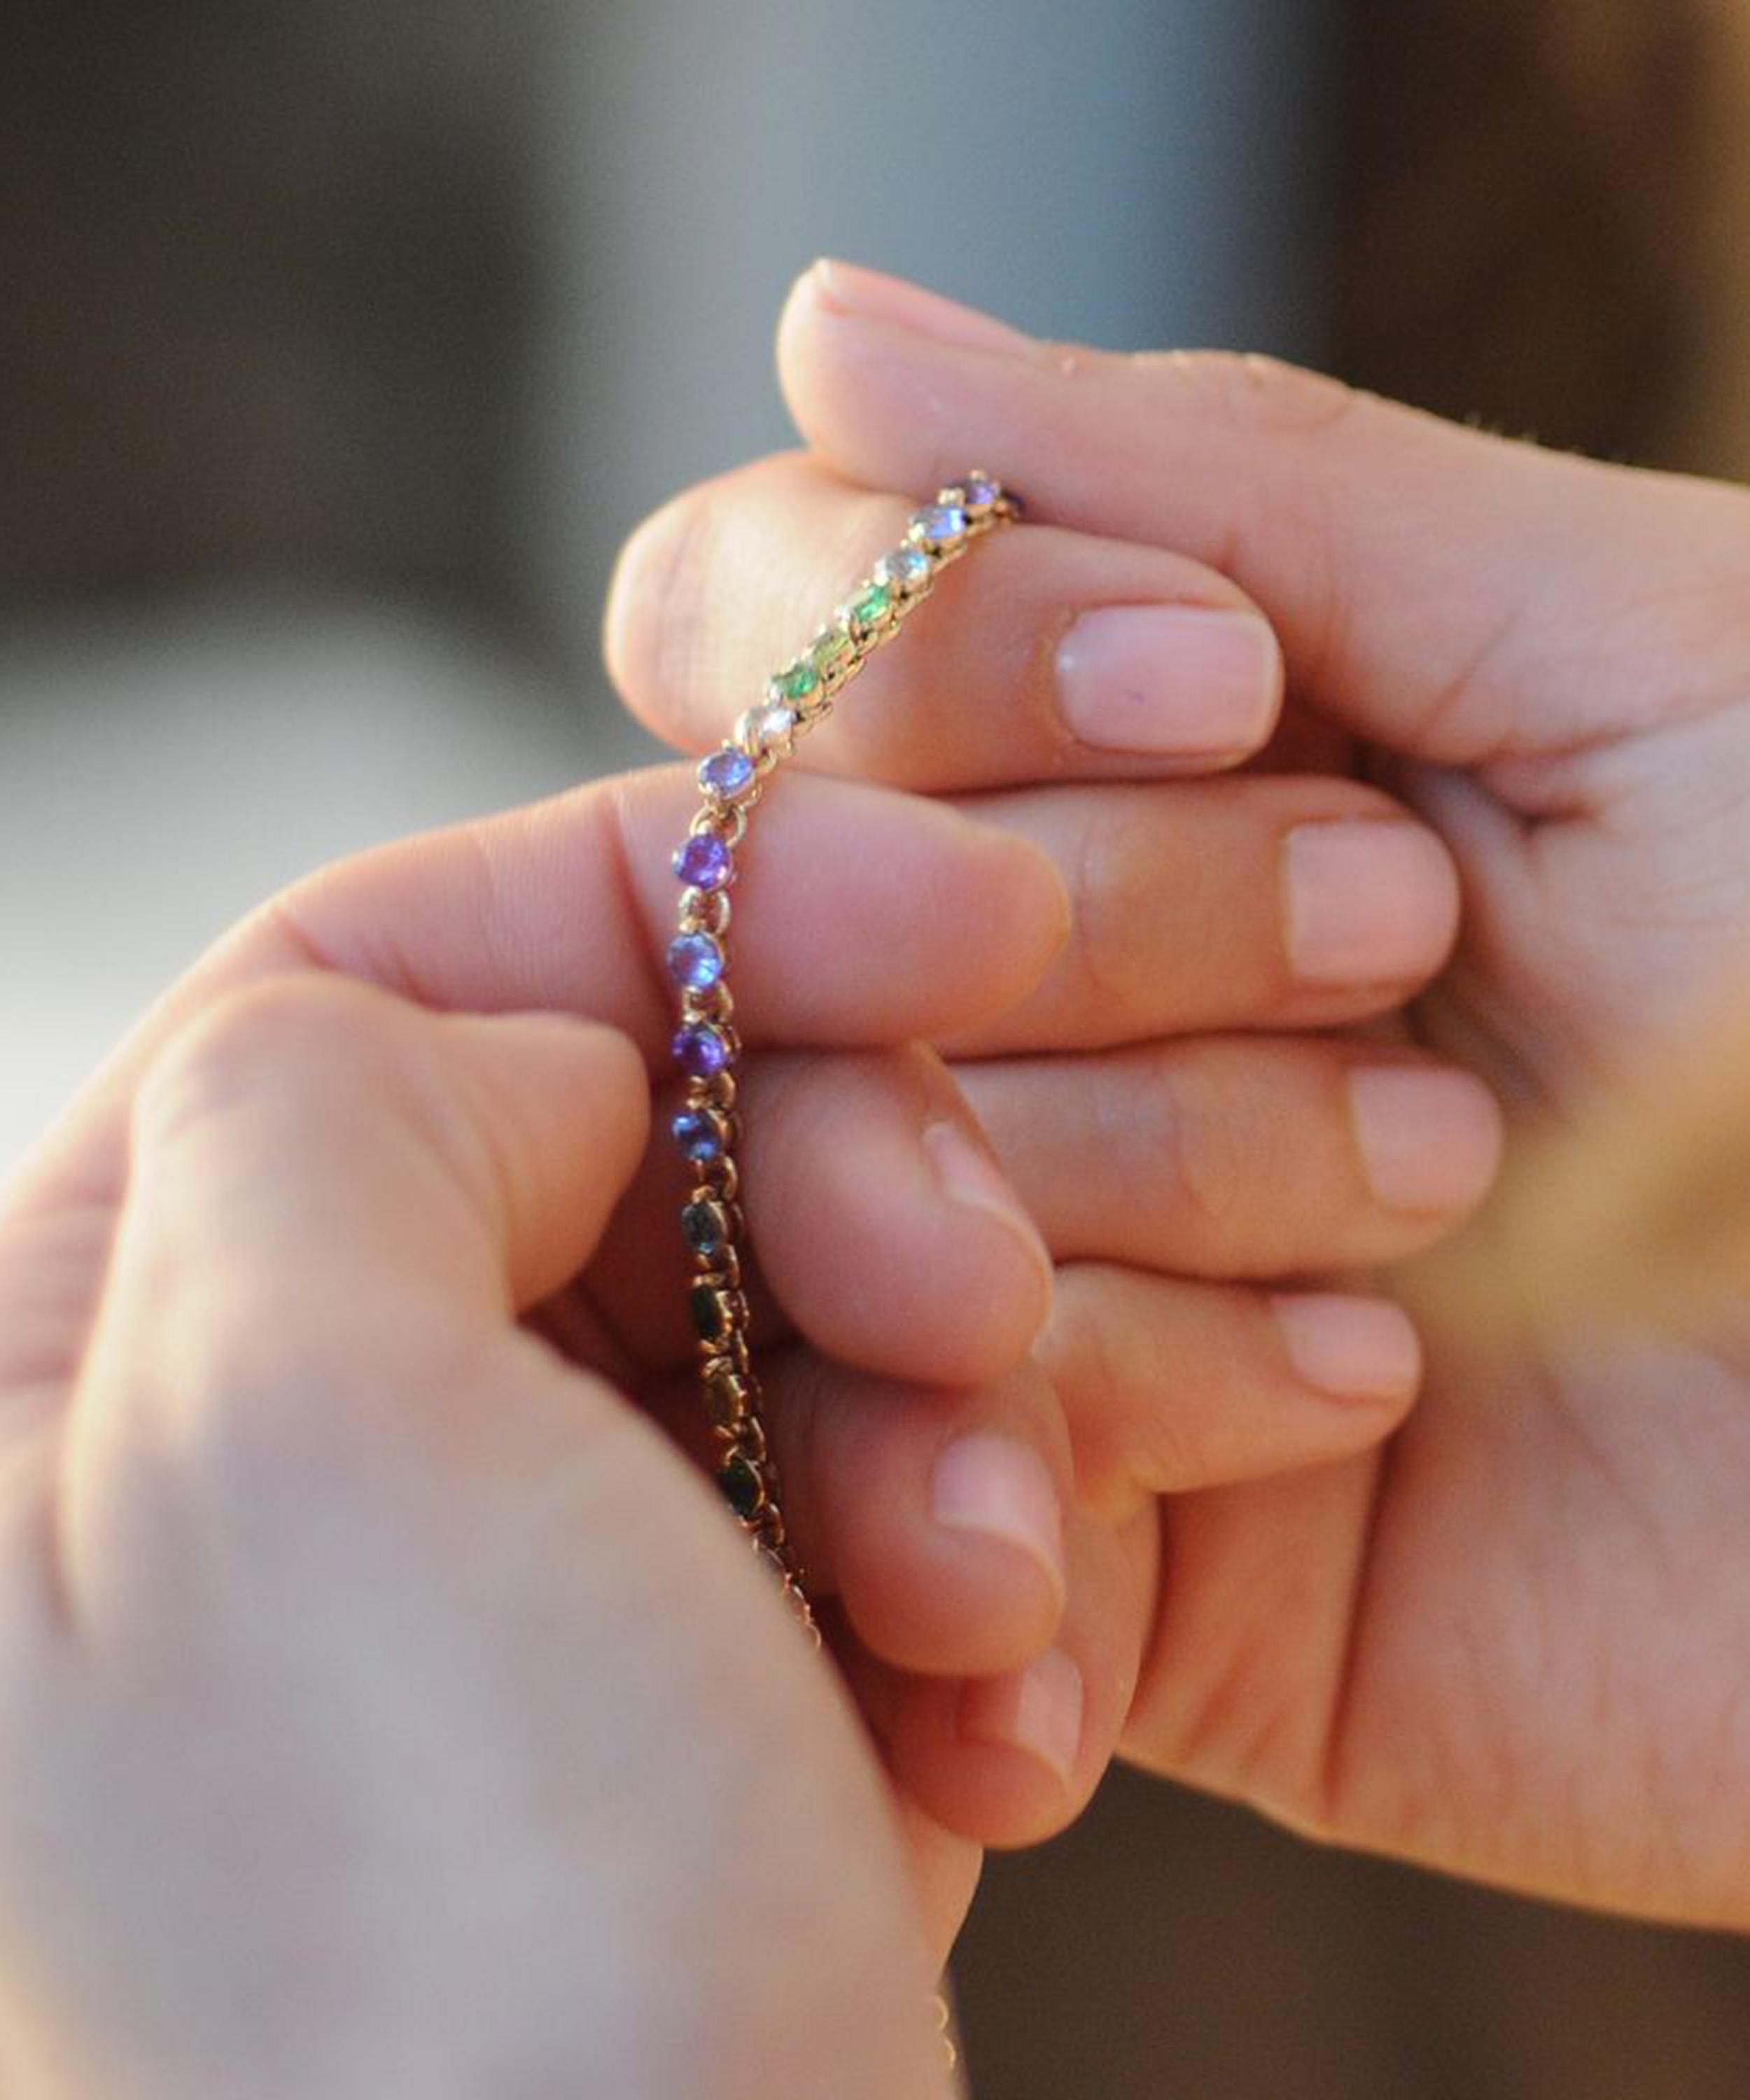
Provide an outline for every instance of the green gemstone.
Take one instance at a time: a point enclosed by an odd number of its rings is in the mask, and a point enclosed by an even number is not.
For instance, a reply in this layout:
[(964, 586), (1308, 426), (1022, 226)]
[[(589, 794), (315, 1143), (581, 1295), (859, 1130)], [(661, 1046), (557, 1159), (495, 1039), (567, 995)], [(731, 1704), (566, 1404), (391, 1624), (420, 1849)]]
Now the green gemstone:
[(822, 678), (848, 664), (853, 655), (853, 645), (847, 634), (835, 631), (823, 635), (815, 642), (810, 652), (810, 659), (815, 668)]
[(727, 1329), (726, 1308), (720, 1293), (709, 1284), (701, 1283), (693, 1286), (690, 1295), (690, 1312), (694, 1330), (701, 1340), (711, 1344), (721, 1339)]
[(851, 611), (855, 620), (865, 625), (872, 626), (879, 623), (889, 610), (893, 596), (886, 585), (874, 583), (852, 603)]
[(786, 702), (804, 701), (818, 689), (819, 680), (818, 671), (811, 662), (802, 660), (776, 675), (769, 682), (774, 693)]
[(743, 1454), (733, 1452), (719, 1470), (717, 1478), (721, 1488), (734, 1511), (744, 1520), (751, 1520), (761, 1507), (765, 1497), (759, 1471)]

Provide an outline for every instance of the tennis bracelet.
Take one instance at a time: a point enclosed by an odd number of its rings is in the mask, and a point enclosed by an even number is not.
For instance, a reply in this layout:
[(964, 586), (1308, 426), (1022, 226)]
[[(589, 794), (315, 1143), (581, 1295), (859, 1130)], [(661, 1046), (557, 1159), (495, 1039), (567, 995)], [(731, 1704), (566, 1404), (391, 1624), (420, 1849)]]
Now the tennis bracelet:
[(932, 591), (937, 575), (981, 536), (1020, 514), (1020, 503), (987, 474), (971, 471), (911, 516), (904, 542), (883, 555), (804, 651), (769, 680), (763, 699), (739, 717), (731, 737), (698, 767), (703, 802), (672, 861), (681, 885), (677, 932), (668, 951), (668, 972), (679, 994), (680, 1015), (672, 1049), (686, 1082), (685, 1105), (672, 1121), (672, 1136), (691, 1172), (692, 1187), (681, 1213), (681, 1232), (696, 1267), (690, 1300), (704, 1405), (720, 1449), (716, 1478), (730, 1507), (816, 1643), (821, 1639), (782, 1511), (780, 1480), (769, 1445), (750, 1348), (744, 1274), (748, 1232), (741, 1201), (738, 1098), (742, 1050), (729, 982), (730, 893), (749, 816), (774, 769), (831, 709), (836, 696)]

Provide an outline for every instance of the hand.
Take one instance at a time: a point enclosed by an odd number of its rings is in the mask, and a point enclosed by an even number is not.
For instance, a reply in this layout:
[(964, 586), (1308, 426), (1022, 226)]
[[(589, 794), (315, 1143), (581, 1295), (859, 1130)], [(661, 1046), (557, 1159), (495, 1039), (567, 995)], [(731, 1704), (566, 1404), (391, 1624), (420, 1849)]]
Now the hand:
[[(831, 265), (803, 280), (780, 334), (783, 378), (821, 488), (924, 490), (976, 461), (1019, 488), (1045, 529), (1022, 536), (1057, 586), (1020, 604), (1012, 635), (982, 625), (989, 671), (965, 669), (954, 728), (913, 755), (931, 686), (889, 686), (893, 730), (853, 728), (816, 758), (966, 790), (1106, 769), (1050, 717), (1047, 611), (1178, 597), (1220, 602), (1188, 560), (1226, 571), (1274, 625), (1297, 705), (1291, 750), (1366, 770), (1435, 823), (1458, 863), (1468, 916), (1453, 964), (1413, 1012), (1422, 1043), (1471, 1063), (1525, 1115), (1564, 1113), (1581, 1087), (1668, 1039), (1741, 946), (1750, 918), (1750, 499), (1740, 491), (1593, 465), (1457, 429), (1262, 360), (1179, 355), (1130, 358), (1043, 343), (906, 287)], [(1610, 1357), (1548, 1347), (1483, 1379), (1456, 1334), (1430, 1333), (1425, 1400), (1386, 1451), (1162, 1503), (1158, 1615), (1123, 1739), (1126, 1754), (1329, 1837), (1562, 1897), (1695, 1922), (1750, 1925), (1743, 1725), (1750, 1560), (1740, 1509), (1750, 1469), (1750, 1372), (1739, 1332), (1683, 1349), (1653, 1342)], [(1272, 886), (1260, 854), (1177, 854), (1179, 827), (1310, 792), (1306, 783), (1248, 778), (1193, 819), (1169, 798), (1080, 805), (1082, 840), (1162, 856), (1155, 912), (1127, 930), (1152, 955), (1160, 916), (1188, 923), (1204, 1026), (1258, 1021), (1219, 1003), (1254, 981), (1252, 928)], [(1020, 1080), (968, 1088), (1058, 1255), (1159, 1258), (1131, 1176), (1035, 1140), (1047, 1114), (1077, 1137), (1135, 1121), (1135, 1106), (1059, 1062), (1027, 1127), (1004, 1114)], [(1209, 1358), (1175, 1347), (1156, 1280), (1129, 1275), (1100, 1338), (1117, 1374), (1081, 1375), (1070, 1276), (1045, 1352), (1060, 1370), (1078, 1458), (1109, 1482), (1112, 1452), (1175, 1437), (1188, 1361), (1199, 1423)], [(750, 538), (726, 484), (671, 571), (668, 615), (688, 632), (699, 589)], [(1000, 1037), (1007, 1052), (1131, 1039), (1117, 1017), (1038, 995)], [(1220, 1203), (1295, 1211), (1308, 1198), (1277, 1149), (1246, 1158), (1238, 1136)], [(688, 680), (670, 660), (667, 679), (631, 678), (641, 710), (689, 739), (700, 728)], [(622, 664), (640, 663), (635, 569), (621, 597)], [(1303, 1073), (1360, 1053), (1330, 1043), (1293, 1049)], [(778, 576), (812, 574), (800, 540), (766, 557)], [(1227, 1099), (1241, 1132), (1276, 1127), (1254, 1098)], [(743, 489), (741, 508), (774, 542), (770, 507)], [(1328, 1259), (1364, 1252), (1332, 1225)], [(1227, 1383), (1213, 1418), (1238, 1412)]]
[[(250, 916), (156, 1005), (13, 1180), (0, 1215), (0, 2085), (45, 2095), (596, 2090), (933, 2090), (916, 1913), (881, 1790), (843, 1701), (711, 1490), (600, 1373), (652, 1392), (685, 1361), (674, 1158), (626, 1197), (621, 1231), (663, 1212), (659, 1252), (620, 1286), (596, 1284), (595, 1244), (644, 1152), (650, 1085), (624, 1029), (654, 1053), (671, 1026), (655, 969), (674, 901), (665, 862), (694, 796), (669, 770), (385, 849), (316, 874)], [(764, 813), (736, 960), (749, 1027), (791, 1045), (756, 1081), (755, 1201), (804, 1237), (856, 1222), (915, 1370), (941, 1360), (965, 1382), (950, 1391), (848, 1376), (817, 1423), (823, 1371), (794, 1343), (778, 1442), (844, 1598), (881, 1654), (886, 1621), (941, 1669), (1025, 1661), (1057, 1630), (1063, 1578), (1012, 1539), (932, 1518), (929, 1461), (964, 1436), (1004, 1458), (1054, 1527), (1064, 1432), (1042, 1384), (1015, 1372), (1044, 1305), (1038, 1247), (967, 1136), (969, 1206), (929, 1166), (966, 1113), (928, 1059), (879, 1048), (1018, 996), (1064, 937), (1062, 890), (1043, 856), (919, 802), (804, 782)], [(968, 1896), (977, 1855), (900, 1801), (938, 1957)], [(857, 1319), (794, 1248), (797, 1302), (827, 1338)], [(831, 1511), (869, 1485), (886, 1499), (882, 1555)], [(871, 884), (824, 849), (850, 830), (883, 871)], [(827, 1157), (805, 1132), (837, 1101), (853, 1118)], [(814, 1043), (859, 1043), (835, 1092)]]

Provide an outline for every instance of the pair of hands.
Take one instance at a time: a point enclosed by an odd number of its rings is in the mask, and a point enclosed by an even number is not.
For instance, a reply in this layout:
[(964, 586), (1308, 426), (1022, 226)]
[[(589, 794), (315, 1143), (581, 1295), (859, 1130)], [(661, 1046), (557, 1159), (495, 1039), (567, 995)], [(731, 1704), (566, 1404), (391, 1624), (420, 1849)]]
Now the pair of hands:
[[(859, 272), (805, 278), (781, 339), (787, 389), (811, 452), (729, 476), (660, 514), (628, 549), (610, 615), (611, 658), (635, 708), (700, 748), (895, 529), (914, 496), (975, 461), (1002, 472), (1041, 522), (985, 545), (804, 751), (810, 761), (951, 797), (932, 803), (791, 772), (763, 810), (737, 903), (738, 1010), (771, 1047), (749, 1077), (748, 1159), (778, 1452), (804, 1555), (831, 1599), (845, 1670), (884, 1745), (928, 1922), (924, 1952), (858, 1732), (715, 1504), (619, 1390), (685, 1435), (693, 1413), (667, 1147), (645, 1159), (649, 1084), (670, 1017), (652, 967), (672, 913), (665, 858), (692, 803), (685, 770), (660, 771), (383, 849), (308, 879), (245, 921), (144, 1018), (12, 1185), (0, 1224), (5, 1481), (0, 1598), (0, 2067), (42, 2092), (285, 2091), (547, 2089), (587, 2065), (603, 2089), (925, 2091), (937, 2073), (910, 2002), (969, 1895), (979, 1843), (1039, 1836), (1075, 1813), (1113, 1749), (1334, 1838), (1649, 1916), (1750, 1922), (1743, 1824), (1745, 1361), (1735, 1340), (1473, 1370), (1457, 1336), (1430, 1333), (1421, 1407), (1414, 1333), (1390, 1302), (1329, 1278), (1413, 1252), (1466, 1211), (1491, 1176), (1497, 1128), (1470, 1065), (1517, 1112), (1549, 1111), (1678, 1020), (1750, 924), (1750, 501), (1735, 492), (1540, 456), (1252, 361), (1067, 353)], [(1418, 1051), (1370, 1026), (1338, 1037), (1413, 999)]]

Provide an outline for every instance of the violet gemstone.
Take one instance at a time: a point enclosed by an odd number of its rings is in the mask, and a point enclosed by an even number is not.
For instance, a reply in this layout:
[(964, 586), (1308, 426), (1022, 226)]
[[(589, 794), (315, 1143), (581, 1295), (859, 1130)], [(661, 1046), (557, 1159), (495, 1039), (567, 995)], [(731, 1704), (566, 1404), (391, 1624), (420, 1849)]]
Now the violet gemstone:
[(732, 863), (730, 847), (722, 838), (708, 831), (691, 834), (673, 855), (673, 870), (682, 882), (705, 891), (725, 887), (731, 876)]
[(968, 474), (961, 483), (963, 492), (968, 505), (981, 508), (987, 506), (996, 501), (999, 492), (996, 484), (987, 477), (977, 474)]
[(916, 514), (916, 521), (928, 542), (935, 545), (951, 545), (963, 536), (968, 527), (965, 512), (957, 506), (937, 505), (926, 507)]
[(667, 957), (668, 973), (678, 987), (697, 991), (707, 990), (717, 983), (724, 973), (725, 960), (722, 948), (716, 939), (707, 933), (694, 933), (680, 935), (670, 943)]
[(707, 1024), (697, 1023), (683, 1026), (673, 1037), (672, 1048), (678, 1065), (691, 1076), (709, 1078), (725, 1070), (730, 1060), (729, 1043), (719, 1030)]
[(699, 1111), (689, 1110), (678, 1113), (671, 1122), (671, 1132), (675, 1141), (685, 1158), (695, 1163), (707, 1163), (722, 1157), (723, 1145), (718, 1127), (712, 1117)]
[(744, 752), (732, 745), (726, 745), (704, 759), (699, 769), (698, 777), (702, 788), (727, 799), (740, 794), (752, 783), (756, 772), (752, 761)]

